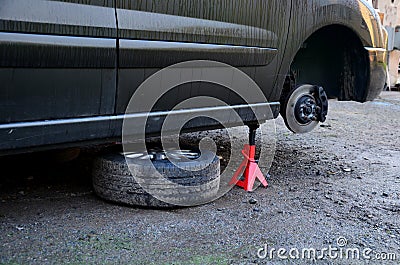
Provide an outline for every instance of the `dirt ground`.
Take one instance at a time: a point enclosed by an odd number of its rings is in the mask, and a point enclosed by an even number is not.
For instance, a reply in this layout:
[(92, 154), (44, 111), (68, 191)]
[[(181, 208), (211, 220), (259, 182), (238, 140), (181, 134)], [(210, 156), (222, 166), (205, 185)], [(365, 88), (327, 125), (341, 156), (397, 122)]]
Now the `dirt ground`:
[[(364, 104), (330, 101), (330, 112), (328, 121), (313, 132), (305, 135), (293, 135), (285, 127), (281, 118), (277, 120), (277, 151), (268, 180), (269, 188), (260, 188), (250, 194), (236, 187), (221, 199), (203, 206), (164, 211), (133, 208), (107, 203), (95, 196), (92, 190), (89, 165), (94, 153), (89, 150), (82, 153), (79, 159), (66, 164), (58, 164), (51, 161), (52, 155), (48, 153), (1, 158), (0, 197), (0, 264), (60, 264), (64, 263), (81, 264), (127, 263), (136, 264), (310, 264), (312, 260), (301, 256), (305, 249), (313, 248), (325, 255), (323, 260), (317, 260), (316, 264), (399, 264), (400, 257), (400, 92), (384, 92), (378, 100)], [(352, 256), (348, 248), (360, 250), (360, 257)], [(324, 249), (337, 248), (333, 256), (327, 256)], [(278, 253), (279, 247), (287, 251)]]

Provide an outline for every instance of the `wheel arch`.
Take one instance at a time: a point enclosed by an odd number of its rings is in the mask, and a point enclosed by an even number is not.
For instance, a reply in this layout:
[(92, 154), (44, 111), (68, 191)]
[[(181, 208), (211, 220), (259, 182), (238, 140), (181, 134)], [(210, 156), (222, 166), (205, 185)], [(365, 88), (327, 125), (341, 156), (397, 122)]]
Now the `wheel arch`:
[[(295, 80), (295, 85), (308, 84), (322, 85), (327, 93), (328, 97), (343, 100), (365, 101), (366, 95), (368, 91), (370, 67), (369, 61), (368, 52), (364, 47), (363, 39), (351, 28), (342, 24), (329, 24), (321, 27), (309, 34), (298, 48), (294, 54), (290, 66), (290, 78)], [(284, 97), (293, 87), (293, 82), (285, 82), (281, 97)]]

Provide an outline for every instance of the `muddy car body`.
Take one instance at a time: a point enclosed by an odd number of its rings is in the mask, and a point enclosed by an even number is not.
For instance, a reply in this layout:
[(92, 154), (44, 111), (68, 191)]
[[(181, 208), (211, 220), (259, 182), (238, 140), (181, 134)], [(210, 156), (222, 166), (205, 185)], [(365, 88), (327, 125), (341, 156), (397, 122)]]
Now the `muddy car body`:
[[(288, 77), (297, 84), (318, 84), (324, 88), (329, 97), (362, 102), (374, 99), (380, 93), (386, 79), (385, 44), (378, 16), (366, 1), (266, 0), (174, 0), (170, 1), (158, 0), (62, 0), (1, 0), (0, 18), (0, 148), (2, 153), (7, 153), (66, 146), (77, 146), (89, 143), (106, 143), (120, 139), (123, 115), (131, 96), (144, 80), (162, 68), (187, 60), (209, 60), (221, 62), (237, 67), (252, 78), (262, 90), (276, 118), (279, 114), (279, 104), (291, 88), (287, 83)], [(184, 99), (198, 95), (206, 95), (218, 98), (235, 107), (243, 104), (240, 98), (230, 95), (223, 88), (202, 82), (195, 87), (188, 84), (179, 88), (183, 93), (175, 93), (154, 110), (162, 116)], [(204, 123), (192, 124), (193, 130), (207, 130), (215, 125)], [(149, 130), (149, 134), (158, 134), (159, 124), (153, 124)], [(254, 122), (251, 115), (242, 114), (246, 123)], [(194, 107), (193, 112), (202, 112)]]

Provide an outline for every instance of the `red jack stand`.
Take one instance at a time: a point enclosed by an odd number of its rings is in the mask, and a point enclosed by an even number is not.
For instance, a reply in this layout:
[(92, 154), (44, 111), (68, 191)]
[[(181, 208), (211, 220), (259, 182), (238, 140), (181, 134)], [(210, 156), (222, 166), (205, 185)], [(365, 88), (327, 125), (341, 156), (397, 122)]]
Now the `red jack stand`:
[[(249, 143), (251, 144), (246, 144), (242, 152), (244, 159), (236, 172), (230, 182), (230, 186), (236, 183), (236, 185), (243, 188), (247, 191), (253, 191), (254, 183), (257, 178), (266, 188), (268, 185), (266, 179), (260, 169), (255, 158), (256, 147), (255, 142), (255, 137), (258, 126), (256, 127), (249, 127), (250, 130), (249, 135)], [(239, 179), (238, 178), (243, 171), (244, 169), (243, 180)]]

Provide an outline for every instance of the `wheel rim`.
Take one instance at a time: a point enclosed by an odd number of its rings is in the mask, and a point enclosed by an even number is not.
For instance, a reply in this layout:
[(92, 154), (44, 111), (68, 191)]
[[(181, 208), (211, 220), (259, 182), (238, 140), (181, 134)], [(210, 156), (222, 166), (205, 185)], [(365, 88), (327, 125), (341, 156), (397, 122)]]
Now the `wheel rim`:
[(153, 161), (159, 161), (168, 160), (168, 157), (172, 158), (175, 160), (181, 160), (185, 159), (194, 160), (199, 158), (201, 154), (198, 152), (191, 150), (165, 150), (157, 149), (153, 148), (148, 150), (146, 154), (146, 152), (135, 152), (125, 153), (125, 157), (129, 158), (130, 159), (135, 159), (144, 160), (149, 159)]

